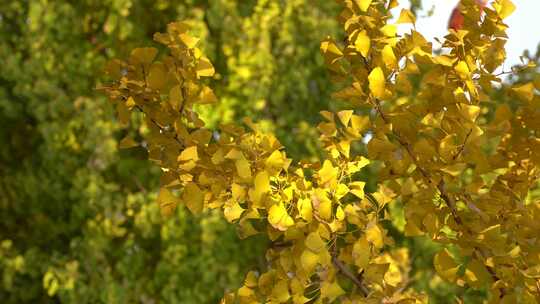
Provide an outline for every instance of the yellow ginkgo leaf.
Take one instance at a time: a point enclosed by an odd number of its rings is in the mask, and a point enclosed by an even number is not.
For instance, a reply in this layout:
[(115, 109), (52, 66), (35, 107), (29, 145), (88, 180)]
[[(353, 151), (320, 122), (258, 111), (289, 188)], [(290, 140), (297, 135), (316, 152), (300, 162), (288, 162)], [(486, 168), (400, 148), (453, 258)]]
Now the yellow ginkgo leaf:
[(320, 252), (326, 248), (326, 244), (320, 236), (318, 232), (312, 232), (306, 237), (305, 242), (305, 244), (307, 248), (316, 253)]
[(440, 65), (451, 67), (455, 63), (456, 59), (457, 58), (447, 55), (442, 55), (438, 56), (435, 56), (433, 59), (434, 62)]
[(355, 0), (356, 4), (357, 4), (361, 11), (366, 12), (370, 5), (371, 5), (372, 1), (373, 0)]
[(496, 1), (493, 3), (493, 7), (495, 8), (501, 19), (504, 19), (511, 15), (515, 10), (516, 8), (512, 1), (508, 0), (499, 0), (501, 1)]
[(129, 136), (128, 136), (124, 138), (119, 142), (118, 147), (121, 149), (125, 149), (135, 147), (139, 145), (138, 143)]
[(271, 155), (266, 159), (265, 163), (268, 168), (282, 168), (284, 165), (285, 164), (285, 160), (282, 154), (279, 150), (276, 150), (271, 153)]
[(357, 181), (349, 183), (349, 191), (353, 194), (360, 199), (363, 199), (364, 197), (364, 190), (365, 182), (360, 181)]
[(325, 281), (321, 284), (321, 298), (326, 299), (328, 299), (328, 303), (332, 303), (335, 299), (344, 294), (345, 294), (345, 292), (336, 281), (331, 282)]
[(231, 187), (231, 198), (236, 201), (244, 200), (246, 192), (243, 186), (240, 185), (236, 183), (233, 183)]
[(385, 91), (385, 84), (386, 82), (383, 70), (379, 67), (375, 67), (371, 72), (368, 77), (369, 84), (369, 88), (372, 93), (374, 97), (379, 98), (379, 99), (384, 97)]
[(368, 224), (365, 234), (367, 241), (371, 243), (377, 248), (381, 248), (384, 246), (383, 235), (382, 231), (376, 223), (372, 222), (372, 223)]
[(468, 66), (466, 62), (464, 61), (460, 61), (454, 68), (460, 78), (464, 80), (469, 78), (470, 76), (470, 71)]
[(308, 222), (312, 222), (312, 204), (310, 200), (305, 198), (303, 199), (299, 199), (297, 203), (297, 207), (300, 217)]
[(270, 182), (268, 174), (266, 171), (262, 171), (256, 174), (254, 181), (254, 188), (252, 192), (250, 194), (254, 204), (259, 205), (264, 194), (270, 191)]
[(288, 285), (286, 280), (281, 280), (275, 284), (272, 290), (271, 296), (276, 302), (277, 303), (285, 303), (290, 298), (290, 294), (288, 289)]
[(533, 99), (534, 95), (535, 88), (533, 83), (531, 82), (525, 84), (514, 87), (512, 90), (514, 92), (518, 95), (518, 97), (525, 101), (530, 101)]
[(468, 284), (474, 287), (479, 288), (488, 284), (492, 282), (492, 278), (490, 274), (483, 263), (475, 259), (468, 263), (466, 268), (464, 277)]
[(367, 266), (365, 271), (364, 274), (366, 281), (377, 284), (382, 285), (383, 280), (384, 276), (388, 269), (390, 264), (389, 263), (379, 264), (372, 263)]
[(242, 158), (236, 160), (235, 163), (235, 164), (238, 174), (241, 178), (246, 179), (251, 178), (251, 167), (249, 161), (242, 157)]
[(132, 50), (130, 57), (130, 63), (133, 65), (147, 65), (151, 63), (155, 58), (157, 55), (158, 51), (156, 48), (150, 47), (146, 47), (148, 48), (136, 48)]
[(388, 68), (396, 68), (397, 66), (397, 60), (392, 47), (389, 45), (387, 45), (383, 48), (382, 53), (382, 57), (383, 61)]
[(371, 46), (371, 42), (370, 38), (367, 33), (366, 30), (362, 30), (357, 36), (357, 37), (354, 44), (356, 49), (363, 57), (367, 57), (369, 51)]
[(203, 209), (204, 194), (198, 186), (194, 183), (188, 183), (184, 188), (182, 198), (183, 201), (191, 212), (195, 214), (200, 213)]
[(341, 123), (345, 126), (348, 126), (349, 120), (350, 122), (351, 117), (354, 112), (353, 110), (345, 110), (337, 113), (338, 118), (339, 118)]
[(380, 28), (380, 31), (387, 37), (395, 37), (397, 33), (397, 29), (396, 25), (392, 24), (387, 24)]
[(254, 272), (256, 271), (249, 271), (244, 281), (244, 284), (246, 287), (253, 288), (257, 287), (258, 283), (258, 281), (257, 274)]
[(244, 211), (245, 209), (240, 206), (237, 202), (231, 202), (227, 204), (225, 204), (223, 211), (224, 215), (227, 221), (232, 223), (234, 221), (239, 218)]
[(307, 274), (311, 274), (319, 262), (319, 255), (313, 252), (308, 249), (307, 249), (302, 252), (302, 253), (300, 257), (300, 260), (302, 267), (306, 273)]
[(196, 70), (198, 78), (199, 77), (210, 77), (214, 75), (215, 71), (213, 66), (209, 59), (205, 58), (206, 57), (201, 57), (198, 62)]
[(159, 193), (158, 196), (157, 201), (160, 207), (161, 211), (163, 215), (168, 216), (176, 209), (176, 207), (180, 201), (180, 199), (172, 194), (170, 190), (166, 188), (161, 188)]
[(400, 15), (396, 23), (399, 24), (413, 23), (413, 25), (416, 21), (416, 18), (412, 12), (410, 10), (406, 9), (402, 9), (400, 13)]
[(364, 269), (369, 263), (370, 257), (371, 256), (370, 251), (371, 250), (368, 242), (366, 238), (360, 238), (354, 243), (352, 251), (352, 256), (354, 260), (354, 264), (360, 268), (360, 269)]
[(180, 154), (177, 159), (179, 161), (196, 161), (200, 158), (198, 158), (197, 146), (192, 146), (183, 150)]
[(172, 87), (169, 92), (169, 103), (174, 110), (177, 111), (181, 109), (184, 100), (180, 85), (175, 85), (177, 86)]
[(294, 225), (294, 221), (287, 212), (287, 211), (283, 203), (274, 204), (270, 209), (268, 213), (268, 222), (275, 228), (281, 231), (284, 231), (291, 226)]
[(199, 97), (197, 103), (200, 104), (209, 104), (217, 102), (218, 100), (213, 91), (210, 87), (204, 85), (199, 94)]
[(194, 48), (197, 44), (199, 41), (199, 39), (192, 36), (186, 33), (183, 33), (179, 35), (180, 41), (188, 48)]
[(148, 76), (146, 78), (147, 83), (150, 88), (156, 90), (161, 90), (166, 87), (167, 81), (167, 70), (164, 64), (158, 62), (153, 64), (152, 64), (148, 72)]
[(337, 182), (338, 168), (335, 168), (329, 160), (325, 160), (322, 167), (318, 172), (319, 176), (320, 183), (323, 185), (332, 185), (336, 183)]
[(456, 280), (459, 266), (454, 260), (454, 259), (446, 248), (441, 251), (435, 255), (434, 260), (434, 265), (435, 269), (440, 276), (448, 281), (453, 282)]

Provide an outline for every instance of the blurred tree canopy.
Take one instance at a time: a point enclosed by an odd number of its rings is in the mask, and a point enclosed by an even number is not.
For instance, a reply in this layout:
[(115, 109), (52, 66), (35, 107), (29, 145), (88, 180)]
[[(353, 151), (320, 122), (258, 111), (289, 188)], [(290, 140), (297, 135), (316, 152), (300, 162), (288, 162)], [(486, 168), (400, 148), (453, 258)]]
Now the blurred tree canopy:
[[(169, 303), (215, 303), (225, 291), (239, 286), (246, 269), (258, 263), (265, 249), (265, 239), (255, 238), (240, 242), (235, 231), (215, 212), (194, 218), (181, 208), (169, 219), (162, 218), (155, 202), (158, 171), (146, 162), (146, 152), (141, 148), (117, 151), (118, 142), (127, 132), (138, 133), (138, 128), (126, 130), (117, 122), (104, 97), (96, 90), (104, 63), (113, 57), (124, 57), (134, 45), (151, 44), (152, 33), (164, 30), (168, 22), (183, 19), (192, 23), (218, 73), (212, 85), (221, 98), (219, 107), (204, 113), (205, 120), (215, 124), (251, 117), (276, 134), (294, 158), (318, 157), (314, 125), (320, 110), (337, 107), (329, 102), (333, 88), (319, 52), (319, 42), (328, 35), (338, 36), (337, 6), (333, 1), (317, 0), (200, 0), (171, 1), (129, 0), (35, 0), (31, 1), (1, 1), (0, 7), (0, 266), (2, 303)], [(430, 268), (429, 262), (437, 249), (427, 241), (418, 239), (416, 269)], [(423, 279), (419, 284), (429, 284), (429, 273), (419, 272)], [(442, 300), (454, 291), (439, 290), (439, 295)], [(413, 1), (414, 8), (421, 7), (421, 1)]]
[(188, 19), (204, 39), (204, 44), (220, 75), (214, 82), (222, 98), (220, 109), (205, 114), (207, 120), (216, 124), (249, 116), (266, 122), (266, 127), (277, 131), (283, 142), (291, 146), (297, 157), (314, 157), (318, 148), (306, 139), (319, 110), (328, 107), (330, 89), (318, 48), (320, 39), (337, 31), (336, 7), (332, 1), (220, 0), (199, 1), (65, 0), (37, 0), (33, 1), (1, 1), (0, 6), (0, 173), (0, 296), (2, 303), (42, 303), (55, 302), (92, 303), (155, 303), (159, 302), (208, 303), (216, 302), (226, 289), (237, 288), (245, 269), (253, 266), (264, 249), (264, 241), (257, 238), (239, 242), (235, 231), (213, 212), (194, 219), (180, 208), (172, 219), (162, 219), (155, 201), (157, 172), (144, 161), (146, 153), (142, 148), (118, 152), (118, 140), (128, 132), (117, 123), (111, 123), (113, 115), (104, 97), (96, 90), (104, 63), (111, 58), (123, 56), (136, 44), (150, 43), (153, 33), (164, 30), (168, 22), (181, 19)]

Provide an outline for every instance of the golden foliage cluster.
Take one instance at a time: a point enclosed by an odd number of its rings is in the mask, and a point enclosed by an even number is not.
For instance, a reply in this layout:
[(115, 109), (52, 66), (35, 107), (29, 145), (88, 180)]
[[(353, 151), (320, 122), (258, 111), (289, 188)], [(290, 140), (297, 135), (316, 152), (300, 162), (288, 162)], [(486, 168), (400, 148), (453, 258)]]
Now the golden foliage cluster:
[[(349, 101), (350, 109), (336, 113), (322, 112), (324, 121), (319, 124), (320, 140), (327, 152), (324, 161), (292, 163), (275, 136), (259, 131), (256, 124), (246, 118), (247, 129), (233, 125), (223, 125), (217, 130), (206, 129), (196, 110), (198, 105), (214, 103), (218, 99), (202, 79), (214, 75), (214, 67), (197, 46), (198, 40), (190, 35), (188, 24), (172, 23), (165, 34), (155, 34), (155, 40), (167, 47), (167, 53), (158, 58), (156, 48), (136, 48), (127, 61), (114, 60), (106, 70), (115, 80), (105, 88), (117, 108), (119, 120), (128, 123), (132, 111), (143, 112), (148, 131), (143, 139), (150, 159), (163, 169), (158, 200), (164, 213), (169, 214), (179, 204), (185, 204), (194, 214), (207, 209), (221, 209), (227, 221), (237, 224), (242, 238), (264, 232), (272, 242), (266, 254), (267, 268), (264, 273), (249, 272), (241, 288), (224, 296), (223, 303), (328, 303), (337, 300), (341, 303), (428, 303), (426, 294), (410, 288), (410, 258), (406, 248), (397, 248), (382, 223), (391, 219), (387, 206), (398, 203), (403, 205), (406, 222), (402, 230), (406, 236), (426, 235), (444, 246), (432, 262), (440, 278), (458, 285), (489, 290), (489, 303), (540, 303), (540, 201), (531, 196), (530, 191), (538, 187), (540, 160), (538, 83), (525, 83), (506, 92), (520, 101), (516, 105), (492, 104), (489, 94), (500, 86), (500, 75), (495, 72), (505, 58), (506, 26), (503, 21), (515, 8), (509, 0), (497, 0), (481, 12), (472, 0), (462, 0), (461, 9), (466, 20), (463, 30), (451, 30), (441, 43), (443, 52), (434, 56), (433, 45), (414, 29), (400, 37), (396, 25), (389, 22), (396, 0), (340, 0), (343, 10), (340, 16), (346, 35), (344, 46), (329, 38), (322, 42), (321, 49), (331, 74), (346, 85), (334, 97)], [(359, 180), (357, 173), (372, 162), (380, 166), (376, 192), (364, 191), (365, 181)], [(403, 10), (396, 23), (415, 23), (415, 17), (409, 10)], [(366, 156), (350, 147), (365, 139), (370, 137)], [(131, 137), (121, 141), (124, 148), (138, 144)], [(369, 115), (360, 115), (358, 109), (370, 109)], [(417, 85), (410, 80), (420, 75), (421, 79)]]

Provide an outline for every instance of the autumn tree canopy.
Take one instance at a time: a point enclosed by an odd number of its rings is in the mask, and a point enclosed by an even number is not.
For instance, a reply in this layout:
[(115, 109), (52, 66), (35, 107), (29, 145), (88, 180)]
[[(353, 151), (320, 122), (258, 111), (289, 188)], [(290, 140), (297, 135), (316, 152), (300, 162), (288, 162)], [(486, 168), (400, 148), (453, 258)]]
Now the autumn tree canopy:
[[(540, 159), (538, 81), (529, 81), (506, 89), (498, 69), (505, 58), (506, 27), (504, 20), (516, 7), (508, 0), (497, 0), (484, 7), (471, 0), (462, 1), (459, 8), (464, 20), (459, 27), (452, 27), (442, 42), (442, 51), (435, 55), (432, 44), (414, 29), (403, 35), (397, 35), (397, 23), (415, 23), (415, 17), (409, 10), (402, 10), (396, 24), (390, 23), (390, 11), (398, 1), (342, 0), (339, 18), (345, 34), (345, 40), (329, 38), (322, 41), (320, 49), (332, 78), (342, 86), (332, 97), (347, 102), (347, 108), (336, 112), (322, 111), (318, 129), (325, 156), (319, 161), (296, 161), (290, 158), (274, 135), (264, 131), (248, 116), (243, 125), (225, 124), (213, 129), (208, 129), (198, 113), (202, 106), (218, 102), (219, 98), (204, 79), (215, 75), (215, 68), (198, 46), (199, 39), (192, 35), (188, 22), (169, 23), (166, 33), (156, 33), (153, 38), (164, 50), (152, 47), (134, 49), (128, 59), (111, 61), (106, 70), (112, 81), (103, 87), (116, 108), (120, 122), (129, 123), (133, 112), (141, 114), (147, 128), (140, 139), (125, 137), (120, 145), (127, 148), (143, 143), (151, 161), (162, 169), (158, 201), (164, 214), (171, 214), (181, 204), (195, 214), (211, 209), (221, 210), (228, 221), (236, 225), (241, 238), (263, 233), (270, 241), (264, 267), (247, 273), (242, 288), (225, 294), (222, 303), (428, 303), (428, 291), (411, 287), (415, 275), (410, 271), (413, 260), (405, 239), (423, 235), (442, 246), (431, 263), (439, 278), (464, 289), (485, 292), (488, 303), (536, 303), (540, 301), (540, 243), (537, 237), (540, 233), (538, 184)], [(502, 88), (510, 100), (498, 103), (490, 98)], [(362, 172), (371, 168), (378, 173), (369, 180), (363, 179)]]

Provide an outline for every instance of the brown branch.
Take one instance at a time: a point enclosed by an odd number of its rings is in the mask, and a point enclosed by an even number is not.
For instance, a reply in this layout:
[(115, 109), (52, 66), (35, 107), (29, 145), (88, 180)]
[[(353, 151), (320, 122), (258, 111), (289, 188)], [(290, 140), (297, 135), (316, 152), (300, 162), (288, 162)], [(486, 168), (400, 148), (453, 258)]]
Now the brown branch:
[[(456, 204), (453, 198), (447, 193), (444, 180), (442, 178), (437, 187), (441, 197), (450, 210), (455, 222), (462, 227), (468, 232), (472, 234), (472, 232), (469, 228), (464, 225), (464, 223), (457, 212)], [(401, 146), (403, 146), (413, 161), (417, 168), (421, 173), (429, 184), (433, 185), (433, 182), (429, 176), (428, 172), (423, 169), (418, 163), (407, 142), (403, 140), (399, 134), (393, 128), (391, 131), (394, 136)], [(375, 108), (385, 123), (389, 124), (389, 121), (384, 115), (380, 107), (380, 103), (377, 99), (375, 103), (376, 104)], [(499, 279), (492, 267), (486, 267), (491, 276), (494, 281), (498, 281)], [(461, 153), (472, 131), (472, 128), (468, 133), (464, 142), (460, 150), (457, 155)], [(476, 248), (473, 252), (474, 253), (481, 256), (484, 261), (485, 259), (483, 252), (480, 249)], [(504, 288), (501, 288), (501, 295), (505, 294)]]
[(464, 140), (463, 144), (462, 144), (457, 152), (457, 154), (453, 156), (452, 160), (456, 160), (462, 152), (463, 152), (468, 139), (470, 136), (473, 130), (472, 127), (467, 134)]
[[(166, 134), (167, 132), (164, 128), (159, 125), (155, 120), (148, 115), (144, 111), (139, 105), (135, 105), (134, 107), (149, 118), (152, 123), (163, 133), (161, 134)], [(173, 135), (175, 136), (171, 136), (180, 144), (181, 147), (185, 147), (184, 146), (183, 142), (179, 139), (177, 134)]]
[(456, 203), (452, 197), (450, 197), (446, 191), (445, 187), (445, 183), (443, 179), (441, 179), (441, 180), (437, 186), (438, 191), (439, 190), (441, 198), (445, 201), (446, 205), (449, 207), (455, 222), (460, 225), (463, 225), (463, 222), (457, 213)]
[(352, 273), (336, 256), (333, 256), (332, 259), (333, 264), (336, 266), (340, 273), (341, 273), (353, 282), (359, 289), (364, 297), (368, 295), (369, 294), (369, 290), (365, 287), (361, 280)]
[(338, 270), (341, 273), (352, 281), (360, 290), (363, 296), (365, 297), (369, 294), (369, 290), (365, 287), (363, 283), (362, 284), (361, 276), (359, 277), (355, 276), (338, 258), (337, 237), (332, 247), (332, 261), (335, 266)]

